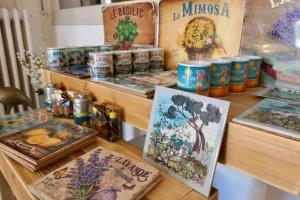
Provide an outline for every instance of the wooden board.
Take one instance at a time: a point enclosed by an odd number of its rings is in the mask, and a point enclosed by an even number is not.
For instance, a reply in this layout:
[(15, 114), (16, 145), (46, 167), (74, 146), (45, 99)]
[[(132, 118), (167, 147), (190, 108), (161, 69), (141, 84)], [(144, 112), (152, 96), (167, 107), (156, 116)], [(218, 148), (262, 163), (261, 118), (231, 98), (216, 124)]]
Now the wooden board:
[[(224, 138), (219, 161), (227, 166), (231, 166), (244, 172), (266, 183), (293, 194), (300, 195), (300, 142), (290, 139), (284, 138), (272, 133), (257, 129), (236, 124), (230, 122), (227, 128)], [(57, 73), (43, 70), (45, 84), (49, 79), (56, 83), (64, 83), (69, 89), (86, 90), (91, 91), (99, 100), (106, 100), (122, 107), (124, 115), (124, 120), (141, 129), (146, 130), (149, 119), (152, 100), (141, 98), (131, 95), (91, 82), (57, 74)], [(229, 114), (229, 122), (234, 117), (258, 103), (262, 99), (251, 94), (261, 89), (257, 89), (249, 89), (245, 92), (240, 94), (235, 94), (231, 93), (228, 97), (221, 98), (232, 102)]]
[(162, 0), (159, 5), (159, 47), (164, 48), (165, 50), (165, 63), (166, 69), (176, 69), (178, 62), (186, 60), (197, 60), (211, 58), (211, 57), (216, 58), (227, 56), (236, 56), (239, 52), (241, 39), (244, 11), (244, 0), (227, 0), (226, 2), (219, 0), (196, 0), (192, 1), (186, 0)]
[[(23, 167), (2, 153), (0, 153), (0, 160), (1, 164), (0, 167), (1, 171), (6, 179), (9, 183), (13, 192), (16, 195), (17, 199), (24, 200), (37, 199), (28, 191), (27, 186), (46, 174), (52, 172), (67, 163), (82, 155), (87, 152), (100, 146), (114, 151), (125, 155), (133, 157), (134, 159), (141, 160), (142, 152), (131, 145), (123, 141), (120, 141), (116, 143), (110, 143), (99, 138), (96, 143), (94, 143), (87, 147), (77, 152), (70, 156), (66, 157), (58, 162), (42, 170), (37, 173), (32, 172)], [(162, 181), (151, 192), (146, 195), (145, 199), (154, 200), (158, 200), (162, 199), (166, 200), (183, 199), (194, 191), (192, 189), (182, 184), (175, 179), (163, 173), (162, 176)], [(212, 197), (208, 200), (217, 200), (217, 190), (213, 189)], [(205, 198), (196, 192), (193, 196), (197, 199), (204, 200)]]
[[(124, 40), (125, 38), (125, 43), (130, 41), (131, 44), (140, 45), (154, 45), (155, 35), (155, 7), (153, 2), (140, 2), (134, 3), (129, 2), (123, 3), (111, 4), (102, 8), (103, 19), (104, 25), (104, 31), (105, 43), (112, 44), (118, 44), (122, 47), (124, 47), (120, 39)], [(117, 28), (122, 20), (126, 20), (127, 19), (134, 25), (130, 27), (136, 26), (137, 28), (127, 29), (132, 33), (130, 37), (124, 34)], [(130, 38), (132, 40), (126, 40)]]

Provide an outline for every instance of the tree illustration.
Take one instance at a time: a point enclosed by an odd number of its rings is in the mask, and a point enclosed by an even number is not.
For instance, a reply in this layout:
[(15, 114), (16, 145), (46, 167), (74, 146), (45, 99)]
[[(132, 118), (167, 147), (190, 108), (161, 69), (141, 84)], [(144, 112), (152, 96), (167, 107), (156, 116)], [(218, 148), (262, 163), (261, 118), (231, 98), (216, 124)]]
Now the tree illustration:
[[(200, 153), (200, 151), (205, 149), (206, 140), (202, 128), (209, 125), (209, 123), (219, 123), (221, 118), (221, 114), (219, 108), (211, 104), (207, 104), (206, 109), (203, 109), (204, 103), (196, 101), (188, 97), (181, 95), (175, 95), (171, 98), (173, 105), (168, 106), (168, 111), (163, 114), (168, 119), (172, 121), (182, 121), (181, 125), (186, 124), (193, 128), (195, 132), (196, 136), (196, 140), (193, 147), (193, 151)], [(170, 129), (176, 128), (176, 124), (170, 125)]]
[(137, 24), (130, 19), (128, 16), (118, 22), (118, 24), (116, 28), (116, 36), (119, 42), (122, 43), (124, 49), (126, 49), (126, 50), (130, 48), (135, 39), (138, 34), (137, 29), (138, 28)]

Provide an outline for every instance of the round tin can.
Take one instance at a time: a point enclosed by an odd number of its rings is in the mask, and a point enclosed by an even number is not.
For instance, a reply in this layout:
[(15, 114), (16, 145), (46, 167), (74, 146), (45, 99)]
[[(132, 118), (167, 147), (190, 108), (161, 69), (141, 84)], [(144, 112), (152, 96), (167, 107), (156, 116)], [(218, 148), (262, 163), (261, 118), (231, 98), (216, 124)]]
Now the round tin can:
[(97, 46), (85, 46), (87, 47), (83, 47), (84, 55), (84, 61), (85, 59), (84, 63), (85, 62), (84, 64), (88, 64), (89, 62), (89, 53), (95, 52), (99, 52), (100, 50), (101, 49)]
[(99, 82), (104, 81), (108, 78), (111, 77), (113, 70), (113, 54), (110, 52), (100, 52), (96, 53), (90, 53), (90, 66), (91, 80), (95, 82)]
[(246, 84), (247, 78), (248, 68), (249, 58), (245, 57), (235, 57), (233, 58), (232, 59), (232, 65), (230, 79), (230, 91), (236, 93), (244, 92), (246, 88)]
[(54, 84), (47, 84), (47, 85), (44, 90), (45, 92), (45, 100), (46, 110), (49, 112), (51, 112), (52, 108), (53, 101), (52, 97), (55, 92), (56, 89)]
[(47, 48), (48, 63), (48, 67), (53, 69), (62, 68), (60, 67), (65, 67), (67, 64), (66, 53), (66, 49), (64, 48)]
[(129, 75), (132, 73), (132, 55), (130, 51), (117, 51), (113, 52), (114, 72), (114, 75), (120, 76), (124, 76)]
[(225, 59), (212, 59), (211, 61), (210, 59), (211, 65), (211, 76), (210, 83), (209, 96), (214, 97), (224, 97), (228, 95), (229, 93), (230, 82), (230, 78), (231, 64), (232, 64), (231, 60)]
[(132, 53), (132, 58), (133, 68), (135, 73), (145, 73), (149, 71), (149, 50), (141, 49), (137, 50), (133, 50)]
[(248, 72), (246, 86), (248, 88), (256, 88), (258, 86), (259, 80), (260, 69), (262, 62), (262, 57), (256, 56), (246, 56), (250, 59), (248, 68)]
[(152, 48), (154, 49), (149, 49), (149, 67), (150, 71), (163, 71), (164, 69), (164, 49), (158, 48)]
[(91, 119), (90, 112), (90, 103), (87, 97), (87, 94), (81, 93), (83, 94), (79, 94), (74, 98), (73, 102), (73, 106), (74, 122), (77, 124), (84, 126), (89, 126), (90, 124)]
[(84, 48), (80, 47), (71, 47), (66, 49), (67, 52), (68, 66), (77, 65), (84, 65), (85, 58), (84, 57)]
[(180, 89), (191, 92), (196, 92), (199, 94), (208, 96), (209, 92), (210, 80), (210, 68), (211, 64), (210, 62), (200, 61), (187, 61), (183, 62), (178, 63), (178, 76), (177, 87)]
[(109, 52), (113, 50), (113, 45), (100, 45), (100, 51), (103, 52)]

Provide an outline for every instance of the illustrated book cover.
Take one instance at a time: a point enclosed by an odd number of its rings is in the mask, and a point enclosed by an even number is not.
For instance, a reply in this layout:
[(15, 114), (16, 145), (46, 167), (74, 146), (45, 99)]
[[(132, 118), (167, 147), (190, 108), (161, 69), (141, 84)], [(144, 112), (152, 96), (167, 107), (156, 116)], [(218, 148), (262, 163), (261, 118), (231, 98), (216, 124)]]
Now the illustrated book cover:
[(167, 69), (176, 69), (178, 62), (185, 60), (201, 60), (211, 58), (217, 58), (235, 56), (239, 54), (242, 34), (245, 2), (244, 0), (229, 0), (225, 1), (207, 0), (162, 0), (159, 4), (159, 47), (165, 49), (165, 65)]
[(299, 91), (287, 90), (280, 89), (276, 88), (265, 88), (258, 92), (253, 95), (257, 96), (271, 98), (275, 99), (284, 100), (292, 101), (300, 103), (300, 93)]
[(154, 95), (156, 85), (168, 87), (175, 87), (177, 84), (177, 71), (173, 70), (169, 71), (167, 71), (155, 73), (151, 73), (138, 75), (135, 75), (127, 77), (119, 77), (111, 78), (102, 83), (109, 85), (111, 87), (132, 93), (133, 94), (144, 97), (149, 98), (153, 97)]
[(226, 124), (230, 103), (226, 101), (211, 98), (168, 88), (157, 86), (153, 103), (151, 115), (144, 148), (144, 158), (155, 166), (164, 171), (195, 190), (207, 197), (210, 195), (211, 186)]
[(119, 3), (113, 3), (107, 6), (103, 7), (102, 11), (104, 27), (104, 39), (106, 44), (110, 44), (114, 45), (114, 50), (125, 50), (132, 49), (132, 47), (140, 45), (143, 46), (153, 46), (155, 39), (155, 6), (153, 2), (139, 2), (135, 3), (131, 2), (121, 2)]
[(39, 165), (60, 155), (75, 148), (76, 149), (80, 144), (90, 140), (96, 140), (97, 132), (91, 129), (61, 121), (53, 119), (48, 121), (48, 122), (16, 133), (1, 137), (0, 140), (0, 149), (6, 152), (10, 155), (11, 154), (34, 165)]
[(300, 104), (293, 102), (266, 98), (255, 106), (244, 112), (232, 120), (235, 122), (267, 130), (280, 135), (293, 138), (300, 139)]
[(126, 156), (103, 148), (98, 148), (89, 152), (46, 176), (29, 186), (29, 190), (40, 199), (48, 200), (67, 199), (98, 200), (127, 200), (140, 199), (156, 185), (159, 183), (160, 178), (160, 174), (158, 170), (149, 165)]
[(45, 123), (50, 119), (53, 118), (45, 112), (41, 110), (30, 110), (32, 111), (28, 111), (16, 113), (13, 114), (0, 116), (0, 137), (18, 132), (32, 127), (38, 125)]

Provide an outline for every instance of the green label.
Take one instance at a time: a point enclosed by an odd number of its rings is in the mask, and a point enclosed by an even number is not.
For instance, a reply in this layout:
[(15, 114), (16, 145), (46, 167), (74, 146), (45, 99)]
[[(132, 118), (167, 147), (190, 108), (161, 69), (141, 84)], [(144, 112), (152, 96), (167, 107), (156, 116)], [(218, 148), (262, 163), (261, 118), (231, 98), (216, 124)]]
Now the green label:
[(211, 77), (210, 86), (213, 87), (228, 87), (230, 83), (230, 72), (231, 64), (213, 64), (211, 68)]
[(246, 77), (247, 68), (248, 62), (233, 62), (231, 71), (231, 75), (230, 82), (233, 83), (241, 83), (241, 84), (245, 83)]
[(256, 80), (258, 77), (260, 67), (261, 63), (261, 60), (256, 60), (258, 61), (252, 60), (249, 62), (248, 73), (247, 79), (250, 80)]

